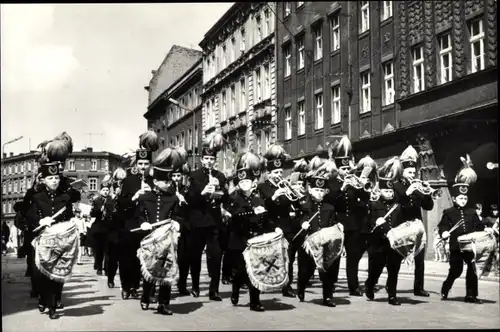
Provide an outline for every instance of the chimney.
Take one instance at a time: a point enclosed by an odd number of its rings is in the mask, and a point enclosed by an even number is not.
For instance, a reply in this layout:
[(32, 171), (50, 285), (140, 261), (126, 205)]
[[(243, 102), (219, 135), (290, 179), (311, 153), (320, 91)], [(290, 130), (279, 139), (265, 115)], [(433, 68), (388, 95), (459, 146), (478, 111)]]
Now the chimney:
[(93, 148), (91, 147), (87, 147), (87, 152), (93, 152)]
[(12, 157), (14, 156), (14, 153), (12, 152), (11, 151), (9, 156)]
[(3, 154), (3, 158), (6, 158), (7, 157), (7, 153), (4, 152)]

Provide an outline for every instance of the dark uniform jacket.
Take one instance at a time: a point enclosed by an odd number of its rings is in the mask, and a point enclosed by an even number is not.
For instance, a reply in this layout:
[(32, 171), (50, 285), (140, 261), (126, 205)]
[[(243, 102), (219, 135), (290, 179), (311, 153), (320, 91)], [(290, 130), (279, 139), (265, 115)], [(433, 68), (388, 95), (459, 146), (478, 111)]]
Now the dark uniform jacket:
[[(153, 224), (171, 218), (177, 221), (175, 217), (176, 213), (175, 211), (178, 207), (179, 200), (176, 195), (152, 190), (138, 197), (136, 209), (135, 217), (129, 220), (126, 225), (127, 230), (129, 230), (140, 227), (142, 223), (147, 222)], [(136, 232), (141, 238), (148, 234), (149, 231), (141, 231)]]
[(209, 173), (207, 168), (201, 168), (190, 173), (190, 188), (185, 198), (189, 205), (189, 223), (192, 228), (199, 228), (213, 226), (222, 227), (221, 204), (227, 202), (228, 198), (228, 183), (224, 174), (216, 170), (212, 170), (212, 176), (218, 179), (220, 188), (224, 193), (222, 197), (216, 198), (212, 198), (209, 196), (202, 196), (201, 193), (205, 187), (209, 182)]
[(324, 201), (334, 205), (337, 221), (342, 223), (346, 232), (353, 231), (360, 231), (365, 230), (367, 222), (368, 211), (367, 204), (369, 201), (370, 194), (363, 189), (359, 190), (353, 188), (348, 185), (343, 192), (341, 189), (343, 182), (336, 178), (329, 180), (328, 183), (330, 192), (325, 196)]
[(383, 250), (389, 243), (386, 236), (390, 229), (396, 227), (402, 223), (401, 214), (401, 207), (399, 206), (387, 217), (385, 223), (375, 228), (377, 219), (382, 218), (386, 215), (396, 202), (395, 200), (387, 201), (380, 198), (380, 199), (369, 204), (370, 209), (368, 226), (371, 233), (371, 229), (374, 232), (370, 234), (368, 242), (369, 245), (368, 252), (378, 252)]
[(400, 203), (401, 207), (401, 216), (404, 221), (418, 219), (422, 220), (422, 213), (421, 209), (428, 210), (432, 210), (434, 205), (433, 198), (429, 195), (424, 195), (416, 190), (409, 196), (406, 195), (406, 191), (410, 186), (409, 182), (403, 179), (394, 183), (394, 189), (396, 200)]
[(229, 232), (228, 249), (235, 250), (244, 250), (246, 247), (248, 239), (252, 238), (261, 234), (274, 231), (275, 228), (271, 220), (267, 218), (267, 212), (257, 216), (254, 212), (254, 208), (260, 206), (264, 207), (264, 202), (255, 192), (247, 197), (238, 190), (230, 194), (228, 202), (224, 208), (232, 215), (232, 217), (228, 224)]
[(301, 217), (301, 224), (311, 219), (316, 212), (321, 211), (310, 222), (310, 226), (306, 233), (308, 234), (312, 234), (322, 229), (327, 227), (334, 226), (337, 222), (335, 219), (335, 207), (330, 203), (324, 201), (320, 202), (313, 201), (309, 194), (308, 199), (301, 207), (302, 212)]
[(60, 183), (59, 187), (64, 191), (68, 192), (71, 202), (74, 203), (79, 202), (81, 199), (81, 192), (71, 187), (71, 184), (72, 180), (62, 175), (60, 177)]
[(69, 193), (59, 188), (55, 192), (51, 193), (46, 188), (34, 194), (32, 198), (32, 204), (27, 214), (27, 224), (29, 229), (32, 230), (39, 226), (39, 221), (46, 217), (51, 217), (64, 207), (67, 209), (62, 214), (55, 218), (55, 222), (68, 221), (74, 216), (72, 206), (72, 201)]
[(92, 208), (90, 212), (90, 216), (95, 218), (95, 220), (91, 227), (91, 233), (107, 233), (111, 228), (111, 221), (114, 208), (114, 203), (113, 199), (109, 196), (105, 198), (100, 196), (94, 200), (92, 204)]
[(441, 220), (438, 225), (440, 237), (444, 231), (450, 231), (451, 228), (457, 224), (460, 220), (464, 219), (465, 221), (462, 226), (460, 226), (456, 229), (450, 234), (450, 250), (458, 251), (459, 249), (457, 238), (462, 235), (471, 233), (476, 231), (480, 231), (484, 230), (484, 226), (479, 219), (474, 209), (470, 208), (461, 208), (457, 206), (454, 206), (443, 211), (443, 214)]
[(300, 228), (300, 223), (298, 218), (291, 218), (290, 213), (293, 211), (292, 206), (297, 210), (297, 206), (283, 195), (278, 197), (274, 202), (272, 198), (278, 187), (273, 184), (269, 181), (264, 182), (259, 184), (258, 187), (259, 196), (264, 200), (264, 206), (268, 212), (268, 217), (276, 226), (281, 228), (284, 234), (288, 234), (291, 235), (296, 233)]

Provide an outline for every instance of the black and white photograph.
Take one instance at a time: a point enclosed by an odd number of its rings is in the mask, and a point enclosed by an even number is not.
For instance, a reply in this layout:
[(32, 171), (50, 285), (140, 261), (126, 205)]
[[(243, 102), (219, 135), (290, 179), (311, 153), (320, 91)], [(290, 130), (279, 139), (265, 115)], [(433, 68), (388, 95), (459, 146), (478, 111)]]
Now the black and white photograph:
[(1, 91), (1, 258), (2, 330), (9, 332), (243, 330), (305, 330), (500, 329), (497, 0), (409, 1), (93, 3), (5, 3), (0, 5)]

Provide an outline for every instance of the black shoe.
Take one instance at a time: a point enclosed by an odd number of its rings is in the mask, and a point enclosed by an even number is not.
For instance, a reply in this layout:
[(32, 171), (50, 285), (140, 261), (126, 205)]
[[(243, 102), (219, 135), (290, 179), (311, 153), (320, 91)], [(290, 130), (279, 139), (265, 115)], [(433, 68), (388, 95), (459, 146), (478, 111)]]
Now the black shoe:
[(247, 290), (248, 288), (249, 287), (245, 284), (244, 284), (240, 287), (243, 289)]
[(443, 300), (447, 300), (449, 291), (446, 291), (443, 287), (441, 290), (441, 299)]
[(265, 309), (262, 305), (261, 303), (257, 303), (255, 304), (250, 304), (250, 310), (253, 311), (261, 312), (265, 311)]
[(123, 290), (122, 289), (121, 294), (123, 300), (129, 299), (130, 295), (129, 291)]
[(162, 305), (160, 304), (157, 309), (157, 311), (159, 314), (166, 315), (172, 315), (173, 313), (167, 305)]
[(218, 292), (209, 292), (209, 299), (213, 301), (222, 301), (222, 299)]
[(190, 292), (186, 289), (188, 288), (183, 287), (185, 288), (179, 288), (179, 296), (189, 296), (190, 294)]
[(294, 291), (291, 286), (288, 286), (283, 289), (282, 293), (284, 297), (288, 297), (292, 298), (296, 297), (296, 295)]
[(423, 290), (419, 290), (421, 291), (414, 291), (414, 295), (416, 296), (425, 297), (429, 297), (430, 295), (427, 291)]
[(199, 289), (192, 289), (191, 294), (193, 297), (198, 298), (200, 293)]
[(389, 292), (389, 290), (387, 286), (384, 287), (384, 288), (387, 293)]
[(148, 310), (149, 308), (149, 302), (145, 301), (141, 299), (140, 304), (142, 310)]
[(149, 303), (158, 303), (158, 301), (157, 297), (154, 296), (150, 296), (149, 299)]
[(137, 298), (138, 296), (137, 290), (135, 288), (131, 288), (129, 292), (132, 297)]
[(388, 302), (389, 304), (398, 306), (402, 304), (401, 303), (398, 299), (397, 297), (391, 297)]
[(359, 289), (358, 290), (352, 291), (349, 292), (350, 296), (362, 296), (363, 294)]
[(101, 276), (102, 274), (103, 276), (103, 271), (99, 269), (97, 271), (97, 275)]
[(236, 306), (238, 304), (239, 300), (239, 294), (236, 294), (233, 292), (230, 299), (232, 304)]
[(300, 302), (304, 302), (305, 296), (305, 291), (300, 291), (300, 289), (297, 293), (297, 297), (298, 297)]
[(32, 290), (30, 292), (30, 298), (36, 298), (38, 295), (36, 291)]
[(466, 303), (470, 303), (481, 304), (483, 303), (483, 301), (474, 296), (466, 296), (464, 300)]
[(313, 285), (312, 281), (308, 281), (307, 283), (307, 287), (313, 287)]
[(43, 313), (45, 311), (46, 307), (45, 305), (39, 302), (38, 304), (38, 308), (41, 313)]
[(64, 309), (64, 306), (61, 301), (57, 301), (56, 305), (56, 309)]
[(221, 284), (227, 285), (231, 283), (228, 277), (223, 277), (221, 282), (223, 283)]
[(114, 288), (114, 286), (115, 286), (113, 281), (108, 281), (107, 285), (109, 289), (110, 288)]
[(49, 309), (49, 318), (52, 319), (57, 319), (58, 317), (58, 316), (55, 309)]
[(324, 300), (323, 298), (323, 303), (321, 303), (325, 306), (330, 307), (336, 307), (336, 305), (333, 299), (334, 298), (325, 298)]
[(366, 287), (365, 289), (365, 293), (366, 297), (370, 300), (373, 300), (374, 298), (374, 290), (372, 288)]

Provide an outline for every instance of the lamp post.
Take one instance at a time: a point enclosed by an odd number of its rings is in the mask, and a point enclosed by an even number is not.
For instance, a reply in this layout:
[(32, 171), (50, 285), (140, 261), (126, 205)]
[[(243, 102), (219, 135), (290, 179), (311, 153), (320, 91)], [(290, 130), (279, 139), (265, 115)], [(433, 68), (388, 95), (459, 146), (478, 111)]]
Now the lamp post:
[(192, 164), (193, 170), (195, 167), (195, 144), (194, 140), (195, 134), (195, 112), (194, 110), (189, 108), (182, 104), (178, 101), (172, 98), (167, 99), (173, 104), (179, 107), (188, 111), (188, 112), (192, 112), (193, 116), (193, 126), (191, 135), (191, 139), (192, 159)]
[(20, 136), (16, 138), (4, 143), (2, 146), (2, 164), (3, 162), (3, 157), (5, 146), (9, 144), (13, 143), (22, 139), (23, 137), (24, 136)]
[(498, 163), (488, 162), (486, 165), (487, 169), (491, 170), (495, 169), (499, 167), (499, 164)]

